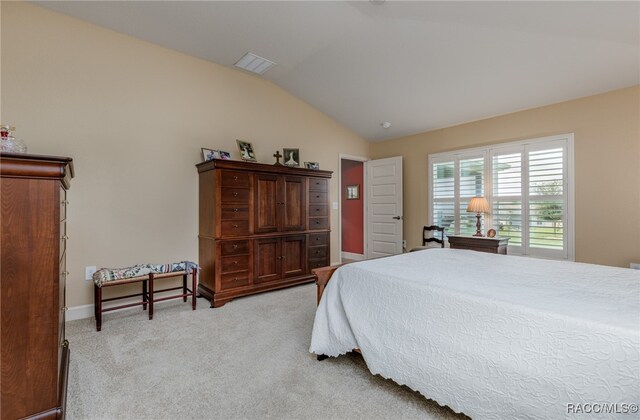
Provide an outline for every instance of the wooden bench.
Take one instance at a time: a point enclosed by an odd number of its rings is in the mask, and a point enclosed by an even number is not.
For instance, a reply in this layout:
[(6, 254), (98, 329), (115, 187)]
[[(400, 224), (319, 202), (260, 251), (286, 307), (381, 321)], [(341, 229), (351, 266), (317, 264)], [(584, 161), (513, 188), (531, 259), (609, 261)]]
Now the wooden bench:
[[(197, 270), (199, 269), (195, 268), (191, 270), (192, 280), (192, 284), (190, 290), (187, 286), (187, 278), (189, 274), (187, 271), (180, 271), (161, 273), (152, 273), (135, 277), (125, 278), (103, 282), (100, 286), (94, 281), (94, 301), (96, 325), (97, 331), (101, 331), (103, 313), (120, 309), (142, 305), (144, 310), (149, 309), (149, 320), (153, 320), (154, 303), (171, 299), (182, 298), (185, 303), (188, 297), (192, 296), (192, 310), (196, 309)], [(133, 294), (105, 299), (102, 296), (102, 289), (106, 287), (111, 287), (135, 283), (142, 283), (142, 292)], [(183, 281), (181, 286), (156, 290), (154, 286), (155, 280), (181, 276)], [(130, 298), (141, 296), (141, 301), (105, 308), (103, 308), (103, 303), (118, 300)], [(182, 293), (174, 295), (155, 298), (155, 293), (160, 293), (182, 289)]]

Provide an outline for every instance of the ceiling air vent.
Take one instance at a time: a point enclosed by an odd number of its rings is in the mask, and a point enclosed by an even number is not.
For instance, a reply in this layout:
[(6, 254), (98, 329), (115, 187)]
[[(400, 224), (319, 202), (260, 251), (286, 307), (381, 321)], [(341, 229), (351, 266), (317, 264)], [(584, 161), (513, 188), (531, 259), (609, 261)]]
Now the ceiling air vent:
[(236, 67), (258, 74), (263, 74), (272, 67), (276, 64), (276, 63), (251, 53), (247, 53), (239, 60), (235, 64)]

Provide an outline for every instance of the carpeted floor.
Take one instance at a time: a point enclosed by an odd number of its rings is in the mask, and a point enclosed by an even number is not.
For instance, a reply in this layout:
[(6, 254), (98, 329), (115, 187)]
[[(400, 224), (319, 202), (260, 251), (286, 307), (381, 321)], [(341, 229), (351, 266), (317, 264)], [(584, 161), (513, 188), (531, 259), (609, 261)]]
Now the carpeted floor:
[(207, 301), (198, 299), (199, 309), (192, 313), (190, 304), (179, 301), (156, 305), (155, 320), (149, 322), (141, 308), (104, 315), (102, 332), (96, 332), (93, 318), (67, 323), (67, 336), (70, 342), (71, 356), (67, 409), (67, 419), (128, 419), (233, 418), (320, 419), (390, 418), (452, 419), (461, 417), (414, 392), (391, 381), (370, 374), (360, 355), (348, 355), (319, 362), (308, 351), (315, 308), (315, 285), (306, 285), (235, 300), (221, 308), (210, 309)]

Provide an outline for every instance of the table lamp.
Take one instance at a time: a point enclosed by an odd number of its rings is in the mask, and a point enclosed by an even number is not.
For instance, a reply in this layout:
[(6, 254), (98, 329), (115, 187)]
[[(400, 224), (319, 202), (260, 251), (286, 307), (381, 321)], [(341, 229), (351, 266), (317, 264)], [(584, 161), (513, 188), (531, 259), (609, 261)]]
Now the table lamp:
[(467, 212), (476, 212), (477, 221), (476, 225), (477, 231), (473, 236), (480, 237), (484, 236), (481, 230), (481, 217), (482, 213), (488, 213), (490, 210), (489, 205), (487, 201), (484, 197), (473, 197), (470, 201), (467, 207)]

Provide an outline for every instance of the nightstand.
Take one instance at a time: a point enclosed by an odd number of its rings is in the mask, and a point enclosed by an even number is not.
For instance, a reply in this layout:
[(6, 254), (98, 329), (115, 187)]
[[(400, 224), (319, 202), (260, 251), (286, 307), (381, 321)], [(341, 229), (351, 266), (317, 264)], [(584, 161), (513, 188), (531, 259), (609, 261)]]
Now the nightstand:
[(507, 255), (507, 247), (509, 239), (508, 237), (496, 237), (492, 238), (484, 237), (467, 236), (457, 235), (446, 235), (451, 248), (456, 249), (464, 249), (490, 253)]

